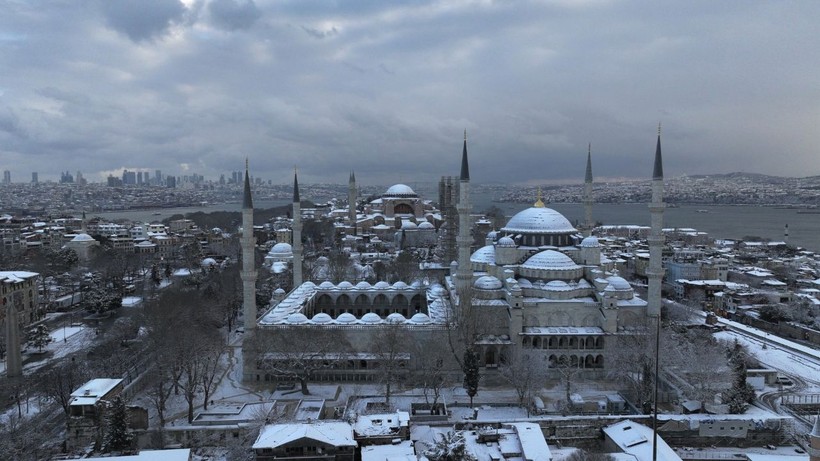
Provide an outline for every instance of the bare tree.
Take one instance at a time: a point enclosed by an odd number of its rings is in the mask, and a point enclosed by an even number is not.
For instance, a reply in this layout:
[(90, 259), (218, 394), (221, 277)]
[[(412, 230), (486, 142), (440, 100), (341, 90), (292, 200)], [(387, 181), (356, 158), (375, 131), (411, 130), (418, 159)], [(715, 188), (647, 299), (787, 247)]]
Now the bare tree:
[(444, 365), (450, 353), (444, 340), (440, 336), (436, 336), (427, 341), (414, 341), (414, 355), (416, 359), (415, 370), (413, 380), (413, 384), (421, 388), (425, 401), (432, 410), (436, 407), (441, 396), (441, 392), (449, 383), (449, 377), (445, 369)]
[(523, 407), (527, 406), (526, 402), (531, 398), (533, 393), (546, 378), (546, 371), (543, 363), (538, 363), (537, 359), (528, 355), (521, 347), (517, 346), (513, 346), (505, 361), (500, 364), (499, 371), (502, 377), (515, 389), (518, 400), (519, 406)]
[(89, 379), (88, 367), (84, 363), (76, 363), (73, 356), (71, 361), (65, 362), (47, 371), (42, 377), (41, 384), (44, 394), (59, 404), (67, 416), (69, 413), (69, 407), (71, 399), (71, 394)]
[(309, 395), (308, 382), (314, 378), (315, 374), (319, 371), (337, 366), (347, 360), (350, 349), (349, 343), (343, 333), (337, 329), (320, 331), (307, 325), (293, 327), (274, 334), (269, 334), (260, 339), (261, 350), (270, 351), (260, 358), (260, 368), (270, 375), (286, 380), (293, 380), (299, 382), (302, 394)]
[(406, 366), (408, 355), (405, 348), (409, 341), (405, 328), (397, 324), (388, 324), (376, 332), (371, 341), (370, 350), (375, 351), (376, 359), (376, 374), (377, 380), (384, 390), (385, 404), (389, 406), (393, 387), (404, 379), (407, 373)]

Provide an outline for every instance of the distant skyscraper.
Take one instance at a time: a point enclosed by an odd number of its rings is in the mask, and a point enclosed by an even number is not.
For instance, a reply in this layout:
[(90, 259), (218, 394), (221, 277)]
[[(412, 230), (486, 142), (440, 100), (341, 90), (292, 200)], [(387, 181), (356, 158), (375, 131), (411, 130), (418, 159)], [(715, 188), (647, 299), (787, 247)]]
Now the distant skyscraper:
[(136, 180), (136, 172), (127, 170), (124, 170), (122, 176), (122, 181), (124, 185), (134, 185), (137, 183)]
[(32, 172), (32, 176), (31, 183), (33, 183), (35, 184), (39, 182), (38, 177), (38, 172)]
[(176, 188), (176, 177), (174, 176), (167, 176), (166, 179), (166, 186), (169, 188)]
[(11, 182), (11, 174), (9, 170), (5, 170), (4, 172), (3, 179), (3, 183), (6, 184), (10, 184)]
[(141, 171), (137, 172), (137, 183), (138, 185), (142, 185), (143, 183), (143, 173), (144, 172)]
[(155, 182), (157, 185), (161, 185), (162, 183), (162, 174), (161, 170), (157, 169), (156, 171), (155, 169)]

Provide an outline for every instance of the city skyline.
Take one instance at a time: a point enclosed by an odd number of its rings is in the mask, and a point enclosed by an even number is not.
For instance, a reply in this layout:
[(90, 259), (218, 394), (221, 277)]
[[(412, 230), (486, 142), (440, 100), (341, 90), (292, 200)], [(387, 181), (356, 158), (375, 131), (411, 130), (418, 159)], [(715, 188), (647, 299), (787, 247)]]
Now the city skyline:
[(197, 173), (212, 178), (238, 170), (249, 156), (254, 175), (284, 184), (296, 164), (305, 183), (343, 183), (352, 168), (363, 185), (434, 180), (442, 174), (457, 174), (462, 129), (467, 128), (475, 182), (534, 183), (544, 181), (579, 181), (590, 141), (596, 178), (647, 178), (656, 123), (663, 121), (668, 176), (743, 171), (784, 176), (820, 175), (814, 159), (817, 88), (813, 81), (820, 64), (820, 52), (812, 44), (819, 5), (812, 2), (660, 4), (561, 1), (545, 3), (454, 2), (390, 5), (377, 2), (334, 7), (312, 2), (259, 3), (228, 0), (200, 1), (153, 0), (141, 2), (50, 3), (42, 5), (6, 1), (0, 24), (0, 66), (16, 70), (0, 79), (0, 169), (12, 171), (12, 181), (21, 182), (36, 170), (42, 181), (59, 178), (61, 171), (81, 171), (89, 181), (100, 182), (127, 169), (183, 175)]

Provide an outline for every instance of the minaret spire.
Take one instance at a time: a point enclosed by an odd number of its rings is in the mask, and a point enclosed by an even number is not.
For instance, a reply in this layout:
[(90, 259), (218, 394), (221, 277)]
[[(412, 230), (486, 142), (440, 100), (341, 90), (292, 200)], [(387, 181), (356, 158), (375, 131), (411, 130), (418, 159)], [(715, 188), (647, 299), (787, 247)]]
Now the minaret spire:
[(470, 247), (472, 240), (470, 234), (470, 218), (471, 208), (469, 190), (469, 182), (470, 182), (467, 150), (466, 129), (464, 130), (464, 139), (459, 187), (459, 200), (457, 206), (457, 210), (459, 218), (458, 234), (456, 239), (458, 250), (458, 267), (455, 276), (455, 283), (460, 302), (464, 307), (469, 304), (469, 290), (472, 280), (472, 271), (470, 265)]
[(253, 204), (250, 184), (248, 159), (246, 157), (246, 164), (242, 213), (242, 234), (241, 238), (242, 260), (242, 265), (241, 278), (243, 282), (243, 307), (244, 327), (246, 332), (251, 332), (256, 328), (257, 312), (255, 289), (257, 274), (255, 266), (255, 240), (253, 232)]
[(464, 133), (464, 140), (462, 157), (460, 179), (462, 181), (469, 181), (470, 177), (469, 176), (469, 170), (467, 150), (467, 132), (465, 128)]
[(357, 212), (356, 208), (357, 192), (355, 174), (352, 169), (349, 177), (348, 198), (348, 223), (352, 231), (352, 235), (357, 235)]
[(294, 186), (292, 210), (293, 214), (292, 229), (292, 234), (293, 272), (293, 287), (294, 289), (303, 283), (302, 264), (302, 242), (301, 233), (302, 229), (301, 212), (301, 207), (297, 171), (294, 167)]
[(592, 210), (593, 200), (592, 196), (593, 192), (593, 179), (591, 157), (591, 142), (588, 145), (588, 154), (586, 166), (584, 190), (584, 198), (583, 196), (585, 215), (585, 232), (587, 236), (591, 235), (594, 225), (592, 221)]

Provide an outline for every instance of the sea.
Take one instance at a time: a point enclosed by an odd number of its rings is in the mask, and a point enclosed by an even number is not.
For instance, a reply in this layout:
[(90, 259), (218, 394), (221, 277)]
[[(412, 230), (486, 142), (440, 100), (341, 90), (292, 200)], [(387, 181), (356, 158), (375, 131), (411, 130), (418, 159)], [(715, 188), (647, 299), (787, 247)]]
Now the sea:
[[(816, 252), (820, 250), (820, 211), (769, 206), (731, 205), (680, 205), (665, 209), (663, 219), (665, 228), (691, 228), (707, 233), (715, 239), (738, 239), (749, 236), (753, 236), (774, 241), (784, 241), (785, 228), (788, 224), (788, 243)], [(110, 220), (126, 219), (133, 222), (145, 222), (160, 221), (175, 214), (220, 211), (239, 211), (241, 205), (236, 202), (195, 207), (130, 210), (99, 213), (94, 214)], [(649, 225), (650, 219), (648, 204), (631, 204), (594, 204), (593, 209), (593, 219), (606, 225)], [(490, 193), (473, 193), (471, 197), (474, 213), (480, 213), (494, 206), (501, 208), (508, 217), (532, 205), (523, 203), (495, 202), (496, 198)], [(546, 205), (561, 213), (572, 223), (582, 222), (584, 218), (583, 203), (556, 203)], [(270, 208), (289, 204), (290, 200), (254, 201), (255, 208)], [(311, 197), (303, 192), (303, 198), (318, 203), (326, 202), (329, 197)]]

